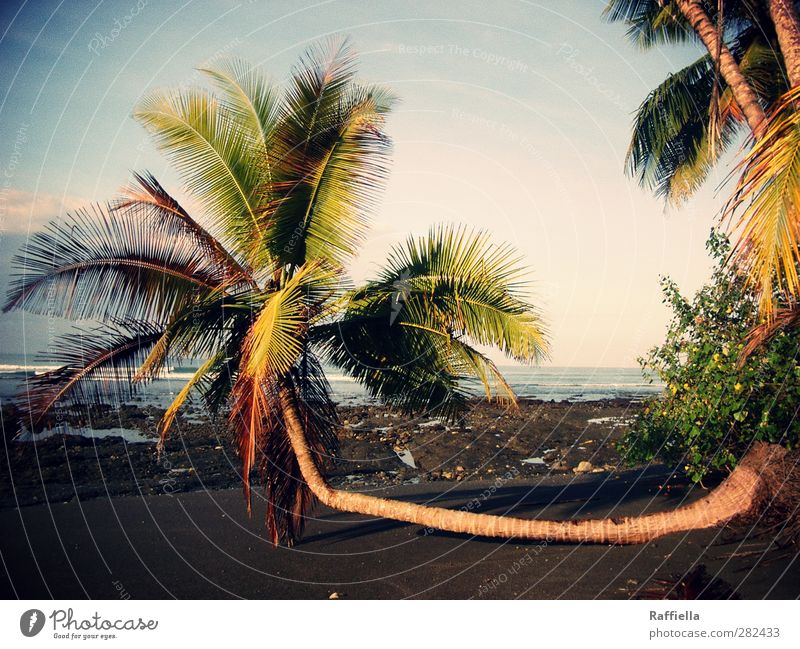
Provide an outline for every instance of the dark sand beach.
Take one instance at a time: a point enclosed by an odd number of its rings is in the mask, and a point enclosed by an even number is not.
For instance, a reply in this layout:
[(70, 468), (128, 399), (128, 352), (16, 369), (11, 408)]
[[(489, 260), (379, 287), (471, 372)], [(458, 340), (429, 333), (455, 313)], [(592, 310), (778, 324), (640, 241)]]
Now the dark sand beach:
[[(614, 547), (497, 540), (442, 533), (388, 520), (376, 520), (317, 507), (302, 541), (293, 548), (273, 548), (266, 539), (263, 500), (256, 490), (252, 518), (247, 516), (239, 487), (238, 461), (223, 425), (192, 415), (181, 422), (160, 459), (152, 443), (126, 444), (119, 438), (54, 437), (31, 445), (9, 442), (13, 414), (5, 411), (0, 550), (6, 570), (0, 582), (3, 597), (116, 598), (207, 598), (230, 597), (275, 598), (625, 598), (651, 596), (679, 596), (796, 598), (800, 593), (800, 565), (795, 550), (779, 549), (749, 529), (705, 530), (673, 535), (642, 546)], [(342, 408), (341, 451), (329, 475), (338, 486), (397, 498), (497, 514), (557, 518), (631, 515), (674, 508), (707, 492), (661, 466), (623, 468), (613, 445), (639, 406), (632, 401), (613, 400), (581, 403), (524, 401), (518, 411), (477, 403), (462, 422), (448, 425), (429, 418), (411, 420), (374, 405)], [(152, 435), (156, 411), (127, 407), (92, 425), (133, 428)], [(691, 584), (679, 585), (688, 573)]]

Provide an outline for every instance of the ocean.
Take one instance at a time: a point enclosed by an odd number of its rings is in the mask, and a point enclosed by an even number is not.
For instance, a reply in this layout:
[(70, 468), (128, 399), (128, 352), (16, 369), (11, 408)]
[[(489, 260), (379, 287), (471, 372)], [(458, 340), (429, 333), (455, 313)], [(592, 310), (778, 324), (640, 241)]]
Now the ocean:
[[(587, 401), (614, 398), (626, 398), (639, 399), (656, 394), (664, 388), (659, 382), (647, 382), (639, 368), (615, 368), (541, 367), (508, 366), (500, 368), (518, 397), (551, 400)], [(26, 377), (56, 368), (55, 364), (37, 361), (23, 355), (0, 354), (0, 400), (6, 402), (14, 397), (23, 388)], [(150, 404), (165, 407), (197, 368), (197, 363), (172, 368), (161, 378), (142, 388), (136, 400), (139, 405)], [(362, 387), (336, 369), (332, 367), (327, 374), (335, 401), (343, 405), (357, 405), (372, 402)], [(468, 384), (468, 389), (477, 396), (484, 394), (479, 384)]]

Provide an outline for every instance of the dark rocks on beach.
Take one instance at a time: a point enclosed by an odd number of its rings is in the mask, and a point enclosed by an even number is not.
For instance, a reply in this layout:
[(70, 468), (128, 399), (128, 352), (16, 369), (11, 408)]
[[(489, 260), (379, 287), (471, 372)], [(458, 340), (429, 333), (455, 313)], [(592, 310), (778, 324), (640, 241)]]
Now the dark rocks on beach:
[[(453, 423), (426, 417), (403, 417), (382, 406), (341, 406), (340, 450), (327, 475), (335, 486), (379, 486), (425, 481), (500, 480), (505, 482), (556, 473), (570, 473), (583, 462), (604, 471), (621, 463), (614, 446), (638, 411), (639, 404), (624, 399), (592, 402), (552, 402), (525, 400), (516, 409), (475, 401), (460, 421)], [(163, 453), (159, 456), (153, 443), (127, 443), (119, 437), (93, 438), (61, 434), (29, 444), (11, 441), (17, 429), (14, 410), (10, 406), (3, 410), (4, 456), (0, 461), (6, 469), (0, 473), (0, 508), (32, 504), (46, 500), (55, 502), (117, 495), (160, 494), (240, 486), (240, 464), (223, 417), (213, 420), (196, 410), (179, 417)], [(93, 414), (91, 422), (93, 429), (131, 428), (154, 440), (162, 411), (149, 406), (126, 406)], [(87, 422), (78, 419), (73, 423), (85, 426)]]

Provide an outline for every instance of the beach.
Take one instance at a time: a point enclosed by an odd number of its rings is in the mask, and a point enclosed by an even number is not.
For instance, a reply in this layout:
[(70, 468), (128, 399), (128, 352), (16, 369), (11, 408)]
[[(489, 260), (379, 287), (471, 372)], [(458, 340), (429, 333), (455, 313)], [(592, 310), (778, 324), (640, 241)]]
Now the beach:
[[(85, 599), (226, 598), (302, 599), (591, 599), (796, 598), (800, 592), (800, 563), (795, 552), (775, 548), (768, 537), (754, 537), (745, 530), (700, 530), (669, 536), (640, 546), (575, 545), (480, 538), (430, 531), (418, 526), (317, 508), (301, 542), (292, 548), (270, 546), (263, 525), (264, 503), (256, 496), (252, 517), (246, 515), (239, 488), (155, 496), (125, 496), (1, 510), (0, 548), (8, 574), (0, 576), (0, 590), (4, 597)], [(482, 511), (531, 517), (630, 515), (673, 508), (706, 492), (699, 487), (681, 487), (664, 492), (662, 471), (624, 473), (610, 480), (604, 475), (556, 476), (520, 481), (494, 489), (490, 482), (430, 483), (369, 490), (380, 495), (459, 509), (479, 498)]]
[[(697, 589), (708, 597), (798, 597), (800, 569), (795, 552), (781, 549), (749, 529), (699, 530), (628, 548), (473, 538), (316, 507), (302, 539), (294, 548), (273, 548), (266, 537), (262, 491), (254, 489), (252, 516), (248, 517), (242, 496), (239, 463), (224, 425), (193, 410), (182, 416), (160, 457), (152, 440), (159, 409), (128, 405), (92, 422), (95, 431), (136, 430), (146, 442), (126, 442), (120, 437), (53, 436), (34, 443), (11, 442), (7, 434), (3, 462), (0, 521), (5, 531), (0, 548), (10, 576), (2, 584), (4, 597), (131, 598), (198, 597), (315, 598), (609, 598), (680, 597)], [(341, 407), (340, 451), (327, 473), (337, 487), (448, 507), (515, 516), (559, 518), (632, 515), (669, 509), (703, 496), (719, 476), (703, 486), (692, 484), (664, 465), (623, 467), (614, 445), (642, 405), (636, 400), (613, 399), (584, 402), (522, 400), (517, 409), (475, 401), (460, 423), (400, 416), (379, 405)], [(8, 434), (12, 420), (6, 407), (3, 422)]]

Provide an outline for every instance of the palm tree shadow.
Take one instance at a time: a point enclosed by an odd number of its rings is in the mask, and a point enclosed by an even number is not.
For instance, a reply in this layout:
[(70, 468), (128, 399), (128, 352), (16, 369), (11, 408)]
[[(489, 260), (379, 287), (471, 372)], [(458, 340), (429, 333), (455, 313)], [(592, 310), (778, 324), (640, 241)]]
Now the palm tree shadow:
[[(536, 518), (566, 519), (613, 515), (616, 508), (640, 501), (646, 506), (669, 476), (669, 471), (662, 467), (649, 467), (645, 469), (619, 472), (610, 481), (608, 473), (597, 474), (574, 482), (533, 486), (529, 484), (516, 484), (500, 487), (487, 495), (487, 490), (491, 485), (456, 487), (446, 492), (434, 491), (401, 494), (390, 497), (404, 501), (478, 513)], [(387, 532), (416, 524), (386, 519), (377, 519), (353, 522), (350, 514), (334, 512), (319, 518), (337, 527), (329, 531), (307, 536), (302, 543), (323, 542), (331, 544)], [(416, 535), (460, 539), (474, 538), (467, 534), (454, 533), (421, 527)], [(687, 494), (684, 488), (676, 488), (659, 494), (659, 499), (680, 500)], [(479, 542), (493, 544), (506, 543), (507, 539), (484, 537), (473, 537)], [(537, 544), (541, 542), (515, 539), (516, 544)], [(347, 515), (347, 523), (338, 523), (337, 519)]]

